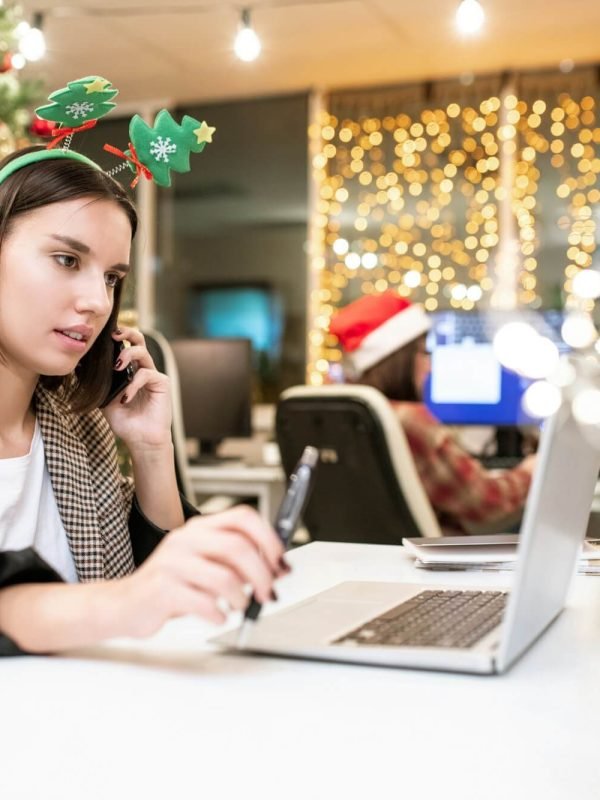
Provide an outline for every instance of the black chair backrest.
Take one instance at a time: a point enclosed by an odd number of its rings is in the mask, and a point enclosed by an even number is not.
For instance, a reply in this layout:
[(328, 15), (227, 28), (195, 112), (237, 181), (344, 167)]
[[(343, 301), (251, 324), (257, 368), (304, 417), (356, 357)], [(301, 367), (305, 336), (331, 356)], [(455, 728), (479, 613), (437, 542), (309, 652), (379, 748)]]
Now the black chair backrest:
[(400, 544), (403, 537), (416, 537), (422, 534), (401, 490), (389, 452), (387, 439), (379, 419), (366, 402), (357, 397), (284, 397), (278, 403), (276, 418), (276, 433), (285, 472), (289, 476), (305, 445), (313, 445), (320, 450), (320, 461), (313, 491), (303, 516), (304, 523), (314, 540), (387, 544)]

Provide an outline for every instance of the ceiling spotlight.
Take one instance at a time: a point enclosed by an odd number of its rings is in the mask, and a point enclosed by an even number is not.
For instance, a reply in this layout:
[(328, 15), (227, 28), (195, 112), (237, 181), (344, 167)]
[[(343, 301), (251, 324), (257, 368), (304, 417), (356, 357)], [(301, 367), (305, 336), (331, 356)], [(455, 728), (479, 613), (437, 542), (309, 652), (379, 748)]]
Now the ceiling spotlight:
[(33, 15), (32, 25), (21, 28), (22, 32), (19, 39), (18, 48), (22, 56), (29, 61), (38, 61), (46, 54), (46, 44), (44, 35), (42, 31), (43, 21), (43, 16), (39, 11)]
[(459, 32), (466, 35), (470, 35), (479, 32), (483, 25), (485, 18), (485, 13), (480, 3), (476, 0), (462, 0), (456, 12), (456, 24)]
[(251, 25), (249, 9), (243, 9), (241, 15), (241, 24), (234, 42), (234, 49), (235, 53), (240, 60), (248, 62), (255, 60), (261, 52), (261, 43), (256, 33)]

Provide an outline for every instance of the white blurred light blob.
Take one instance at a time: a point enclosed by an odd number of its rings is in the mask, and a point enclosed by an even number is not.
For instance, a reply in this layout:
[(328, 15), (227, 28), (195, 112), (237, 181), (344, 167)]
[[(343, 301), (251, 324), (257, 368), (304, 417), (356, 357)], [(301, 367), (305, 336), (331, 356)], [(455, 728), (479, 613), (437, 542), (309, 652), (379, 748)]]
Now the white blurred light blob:
[(453, 299), (459, 301), (464, 300), (467, 296), (467, 288), (464, 284), (460, 284), (460, 283), (453, 286), (451, 290), (451, 295)]
[(600, 389), (588, 388), (578, 393), (572, 401), (572, 407), (573, 415), (580, 424), (589, 425), (596, 425), (600, 424)]
[(24, 68), (26, 64), (26, 60), (24, 56), (20, 53), (14, 53), (11, 58), (11, 65), (14, 69), (19, 70)]
[(21, 39), (30, 29), (29, 23), (25, 21), (20, 21), (17, 25), (14, 32), (17, 39)]
[(574, 384), (577, 377), (577, 372), (574, 366), (565, 358), (562, 358), (559, 362), (556, 368), (548, 377), (553, 384), (560, 388), (566, 388)]
[(360, 256), (356, 253), (348, 253), (345, 259), (345, 263), (348, 269), (352, 270), (357, 269), (360, 265), (361, 261)]
[(349, 244), (347, 240), (343, 238), (338, 238), (333, 244), (333, 249), (336, 254), (341, 256), (347, 253), (349, 248)]
[(572, 312), (566, 318), (563, 323), (561, 330), (561, 334), (565, 342), (571, 347), (577, 349), (581, 349), (591, 346), (597, 340), (597, 332), (591, 318), (588, 314), (581, 312)]
[(405, 285), (411, 288), (415, 288), (419, 286), (421, 281), (421, 275), (418, 271), (414, 270), (409, 270), (404, 276), (404, 281)]
[(18, 47), (21, 54), (26, 60), (34, 62), (43, 58), (46, 53), (46, 44), (43, 32), (37, 28), (31, 28), (19, 39)]
[(378, 259), (376, 254), (371, 252), (363, 253), (362, 260), (362, 264), (364, 268), (368, 269), (372, 269), (376, 267)]
[(478, 302), (481, 298), (483, 293), (481, 287), (477, 285), (471, 285), (467, 290), (467, 298), (474, 302)]
[(245, 26), (240, 28), (235, 38), (234, 45), (234, 50), (237, 57), (241, 60), (247, 62), (251, 62), (257, 58), (261, 51), (261, 43), (255, 31), (250, 26)]
[(521, 349), (517, 372), (527, 377), (534, 379), (548, 378), (558, 367), (560, 356), (557, 346), (548, 338), (537, 335), (527, 340), (527, 344)]
[(474, 34), (480, 31), (483, 25), (485, 18), (485, 13), (480, 3), (476, 0), (462, 0), (456, 12), (455, 21), (458, 29), (460, 33), (469, 35)]
[(537, 381), (527, 388), (523, 396), (522, 402), (525, 410), (529, 415), (539, 418), (545, 418), (550, 416), (556, 412), (561, 404), (561, 391), (554, 385), (544, 380), (542, 381)]
[(600, 272), (588, 269), (580, 272), (573, 278), (572, 285), (572, 290), (574, 294), (583, 299), (595, 299), (600, 297)]
[(533, 327), (526, 323), (520, 322), (513, 322), (503, 325), (496, 333), (493, 340), (493, 349), (497, 359), (501, 364), (507, 368), (515, 371), (519, 371), (519, 366), (522, 360), (524, 350), (529, 347), (535, 347), (535, 339), (539, 337), (537, 333)]

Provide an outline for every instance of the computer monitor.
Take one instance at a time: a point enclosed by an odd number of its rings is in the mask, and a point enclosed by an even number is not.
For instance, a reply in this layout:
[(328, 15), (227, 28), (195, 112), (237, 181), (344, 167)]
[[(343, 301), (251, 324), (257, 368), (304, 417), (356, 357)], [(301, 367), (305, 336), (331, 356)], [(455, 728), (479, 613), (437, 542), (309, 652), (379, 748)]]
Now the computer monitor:
[(200, 460), (209, 460), (215, 457), (218, 444), (226, 437), (251, 437), (252, 366), (251, 361), (251, 343), (249, 339), (183, 339), (171, 341), (171, 345), (177, 365), (179, 375), (183, 420), (186, 438), (197, 439), (200, 445)]
[(273, 287), (265, 283), (226, 283), (224, 284), (196, 284), (190, 289), (188, 304), (189, 329), (193, 335), (205, 338), (239, 337), (250, 339), (255, 356), (267, 357), (270, 362), (277, 362), (281, 355), (283, 328), (283, 307), (280, 295)]
[(528, 415), (522, 405), (522, 396), (532, 381), (501, 366), (493, 353), (493, 336), (501, 326), (510, 321), (526, 322), (556, 343), (562, 353), (568, 349), (561, 337), (560, 329), (564, 318), (562, 312), (554, 310), (538, 311), (527, 310), (511, 312), (490, 311), (482, 312), (443, 311), (431, 315), (433, 325), (426, 341), (432, 355), (431, 374), (425, 386), (425, 403), (436, 417), (445, 424), (508, 426), (539, 424), (540, 420)]

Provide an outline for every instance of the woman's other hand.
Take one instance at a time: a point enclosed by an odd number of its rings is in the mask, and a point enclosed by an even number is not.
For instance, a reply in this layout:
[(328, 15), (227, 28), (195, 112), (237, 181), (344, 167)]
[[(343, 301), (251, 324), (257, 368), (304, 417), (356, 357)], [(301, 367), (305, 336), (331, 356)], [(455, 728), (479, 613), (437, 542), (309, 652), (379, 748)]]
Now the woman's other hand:
[(144, 636), (154, 634), (168, 619), (193, 614), (214, 623), (223, 623), (226, 617), (223, 602), (232, 610), (243, 610), (249, 601), (249, 592), (253, 592), (262, 604), (274, 599), (273, 582), (289, 570), (282, 559), (283, 546), (272, 528), (250, 507), (238, 506), (222, 513), (193, 518), (180, 528), (169, 533), (148, 560), (131, 576), (120, 581), (122, 593), (119, 612), (128, 616), (129, 635)]

